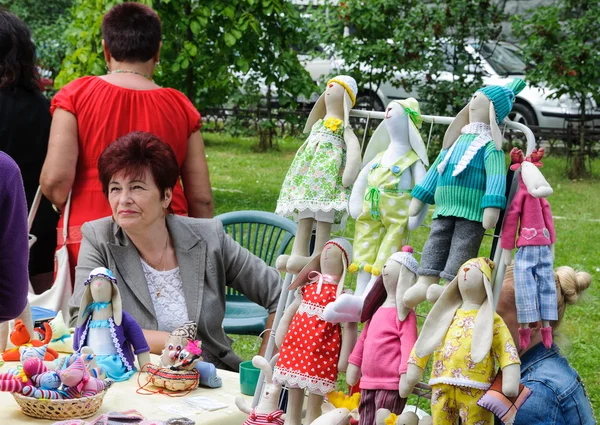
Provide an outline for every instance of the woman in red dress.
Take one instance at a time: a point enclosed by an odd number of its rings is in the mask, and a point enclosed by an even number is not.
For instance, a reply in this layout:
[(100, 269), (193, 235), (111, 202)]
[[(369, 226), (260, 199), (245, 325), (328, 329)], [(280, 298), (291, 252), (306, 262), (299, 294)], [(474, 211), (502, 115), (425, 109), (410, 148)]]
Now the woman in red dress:
[[(67, 242), (72, 278), (82, 236), (80, 228), (82, 224), (111, 214), (98, 178), (97, 161), (104, 148), (118, 138), (132, 131), (144, 131), (151, 132), (170, 145), (175, 153), (181, 172), (181, 181), (177, 183), (173, 193), (172, 211), (176, 214), (198, 217), (213, 217), (213, 205), (203, 141), (199, 132), (201, 124), (200, 115), (185, 95), (174, 89), (160, 87), (151, 80), (159, 57), (161, 42), (161, 22), (155, 10), (137, 3), (129, 2), (114, 6), (104, 17), (102, 25), (103, 45), (108, 72), (105, 76), (80, 78), (63, 87), (52, 100), (51, 110), (53, 117), (47, 154), (40, 180), (42, 191), (58, 210), (63, 211), (71, 191), (71, 212), (69, 217)], [(150, 250), (150, 259), (159, 259), (166, 240), (156, 240)], [(57, 231), (59, 247), (63, 245), (62, 234), (63, 220), (62, 216)]]

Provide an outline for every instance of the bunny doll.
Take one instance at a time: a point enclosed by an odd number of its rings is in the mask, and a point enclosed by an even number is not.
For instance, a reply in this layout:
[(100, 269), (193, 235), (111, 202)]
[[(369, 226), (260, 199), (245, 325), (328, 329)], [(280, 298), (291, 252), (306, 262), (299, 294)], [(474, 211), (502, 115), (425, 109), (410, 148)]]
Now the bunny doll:
[(343, 228), (346, 219), (351, 186), (355, 179), (360, 165), (360, 148), (358, 140), (349, 125), (349, 112), (356, 102), (357, 88), (355, 80), (348, 76), (341, 75), (329, 80), (325, 91), (316, 103), (308, 118), (304, 132), (310, 131), (309, 137), (299, 149), (285, 178), (277, 204), (276, 213), (298, 221), (298, 228), (290, 256), (285, 255), (278, 258), (276, 266), (279, 270), (297, 274), (310, 261), (309, 252), (309, 242), (315, 221), (316, 225), (315, 252), (319, 252), (329, 238), (332, 229)]
[(278, 408), (280, 394), (282, 389), (281, 385), (273, 383), (273, 373), (271, 365), (266, 359), (260, 356), (254, 356), (252, 360), (253, 366), (262, 370), (265, 378), (266, 384), (263, 388), (263, 392), (260, 401), (257, 406), (253, 409), (246, 406), (244, 398), (241, 396), (236, 397), (235, 402), (239, 410), (249, 415), (248, 419), (242, 424), (247, 425), (272, 424), (280, 425), (284, 425), (285, 416), (284, 412)]
[(310, 425), (357, 425), (359, 417), (358, 409), (360, 394), (358, 393), (348, 396), (341, 392), (332, 392), (327, 395), (327, 400), (323, 403), (322, 408), (323, 414), (315, 419)]
[(296, 300), (286, 310), (276, 332), (276, 343), (280, 350), (280, 356), (275, 366), (273, 381), (290, 389), (289, 395), (286, 425), (300, 425), (305, 388), (309, 393), (305, 423), (309, 424), (321, 414), (321, 406), (324, 396), (335, 389), (338, 370), (345, 371), (349, 354), (355, 341), (356, 329), (344, 329), (344, 337), (342, 342), (341, 326), (324, 320), (323, 315), (324, 307), (335, 300), (342, 292), (347, 265), (351, 259), (351, 246), (346, 239), (337, 238), (327, 242), (319, 256), (313, 258), (309, 264), (299, 273), (295, 281), (290, 285), (290, 289), (298, 288)]
[(134, 360), (134, 352), (137, 356), (140, 369), (150, 362), (149, 348), (140, 326), (130, 314), (122, 310), (121, 299), (116, 280), (111, 271), (103, 267), (92, 269), (88, 278), (84, 284), (86, 288), (80, 304), (79, 315), (74, 336), (74, 350), (79, 354), (83, 346), (89, 346), (96, 355), (95, 359), (99, 366), (105, 371), (107, 376), (116, 381), (125, 381), (135, 373)]
[(90, 376), (84, 363), (81, 357), (78, 357), (70, 366), (65, 369), (60, 369), (56, 371), (63, 385), (65, 393), (68, 395), (68, 398), (76, 398), (92, 396), (110, 387), (114, 381), (111, 379), (107, 379), (101, 380)]
[(423, 249), (417, 284), (406, 292), (404, 302), (411, 309), (427, 297), (431, 302), (440, 292), (438, 287), (432, 288), (433, 296), (427, 294), (429, 286), (439, 282), (440, 278), (453, 280), (461, 264), (477, 255), (485, 230), (495, 227), (501, 210), (505, 207), (506, 172), (502, 148), (502, 134), (498, 126), (511, 110), (515, 97), (526, 84), (516, 77), (507, 87), (487, 86), (478, 90), (467, 105), (460, 111), (445, 133), (441, 152), (421, 183), (415, 186), (412, 192), (413, 199), (409, 208), (409, 217), (417, 216), (427, 204), (436, 204), (430, 234)]
[(416, 183), (420, 183), (426, 172), (425, 167), (428, 163), (427, 152), (419, 131), (422, 121), (418, 102), (413, 97), (402, 100), (393, 100), (388, 106), (385, 118), (375, 131), (367, 147), (364, 158), (365, 165), (361, 171), (354, 185), (350, 199), (350, 215), (356, 219), (355, 233), (353, 249), (355, 258), (349, 268), (350, 273), (358, 271), (358, 276), (355, 295), (344, 294), (332, 304), (328, 305), (325, 314), (326, 320), (333, 322), (358, 322), (363, 302), (379, 273), (386, 259), (406, 242), (408, 231), (417, 228), (426, 216), (426, 210), (418, 217), (408, 218), (408, 207), (410, 203), (410, 192)]
[(503, 249), (503, 258), (506, 265), (510, 265), (512, 260), (512, 251), (515, 246), (515, 234), (519, 234), (516, 243), (518, 249), (515, 256), (514, 275), (517, 316), (520, 325), (519, 334), (519, 349), (525, 349), (529, 346), (531, 331), (528, 324), (542, 320), (543, 325), (541, 329), (542, 341), (546, 349), (552, 346), (552, 329), (549, 323), (558, 319), (558, 313), (555, 278), (553, 268), (553, 251), (556, 235), (549, 203), (545, 198), (554, 192), (539, 170), (544, 153), (543, 149), (535, 150), (525, 159), (522, 150), (514, 148), (511, 152), (512, 170), (520, 170), (519, 179), (519, 187), (506, 213), (501, 238), (501, 245)]
[(462, 265), (457, 275), (445, 289), (429, 313), (409, 359), (407, 374), (401, 378), (400, 389), (401, 396), (407, 397), (421, 376), (429, 358), (433, 352), (433, 364), (429, 384), (432, 388), (431, 406), (433, 421), (436, 425), (456, 425), (460, 417), (462, 425), (473, 425), (481, 423), (493, 424), (493, 414), (477, 404), (496, 376), (496, 360), (503, 373), (502, 392), (508, 397), (517, 396), (520, 378), (520, 361), (510, 333), (502, 318), (494, 312), (492, 289), (490, 282), (494, 262), (486, 258), (474, 258)]
[(348, 384), (354, 387), (360, 378), (361, 400), (359, 408), (360, 425), (375, 425), (375, 412), (377, 408), (387, 408), (398, 414), (402, 412), (407, 399), (399, 397), (399, 387), (400, 377), (406, 373), (408, 357), (417, 339), (417, 323), (414, 311), (405, 307), (402, 300), (405, 291), (415, 283), (418, 264), (412, 254), (412, 247), (404, 246), (401, 252), (394, 253), (387, 261), (380, 276), (366, 299), (362, 321), (368, 320), (350, 357), (346, 378)]

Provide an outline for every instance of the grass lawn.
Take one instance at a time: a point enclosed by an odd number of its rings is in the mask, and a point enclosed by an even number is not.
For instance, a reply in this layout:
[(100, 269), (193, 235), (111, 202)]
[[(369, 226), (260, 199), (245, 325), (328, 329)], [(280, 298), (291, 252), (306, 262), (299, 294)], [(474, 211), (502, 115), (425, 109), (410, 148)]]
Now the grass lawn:
[[(569, 307), (560, 329), (562, 336), (557, 341), (571, 364), (581, 374), (597, 417), (600, 417), (600, 344), (598, 340), (600, 325), (600, 310), (597, 306), (600, 299), (600, 248), (594, 244), (600, 240), (600, 160), (596, 160), (592, 165), (597, 177), (581, 181), (572, 181), (566, 178), (564, 158), (549, 156), (544, 161), (543, 173), (554, 188), (554, 194), (549, 198), (554, 216), (557, 235), (555, 266), (567, 265), (587, 271), (593, 275), (592, 285), (580, 303)], [(258, 140), (250, 138), (244, 139), (204, 133), (216, 214), (231, 211), (248, 209), (255, 210), (274, 211), (282, 182), (289, 166), (302, 140), (296, 139), (279, 140), (278, 149), (267, 153), (257, 153), (252, 149)], [(245, 359), (250, 359), (259, 347), (256, 338), (235, 336), (234, 349)], [(410, 241), (417, 251), (422, 248), (429, 232), (428, 227), (422, 227), (411, 234)], [(489, 255), (491, 238), (486, 237), (480, 251), (481, 255)], [(354, 231), (354, 222), (350, 218), (344, 236), (352, 238)], [(427, 310), (426, 306), (420, 306), (418, 310)]]

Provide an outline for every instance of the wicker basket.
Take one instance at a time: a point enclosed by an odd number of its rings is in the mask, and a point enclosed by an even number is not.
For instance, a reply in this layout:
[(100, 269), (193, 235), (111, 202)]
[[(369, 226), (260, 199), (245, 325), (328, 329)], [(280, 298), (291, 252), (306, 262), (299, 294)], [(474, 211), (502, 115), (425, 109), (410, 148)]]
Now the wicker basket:
[(21, 407), (24, 414), (35, 418), (50, 419), (55, 420), (60, 419), (87, 418), (95, 414), (101, 406), (106, 390), (105, 390), (93, 396), (87, 397), (59, 400), (39, 399), (24, 396), (18, 393), (12, 393), (14, 398)]
[(147, 365), (147, 378), (150, 383), (158, 387), (176, 392), (193, 390), (199, 385), (199, 372), (195, 369), (189, 370), (172, 370), (168, 368), (153, 366), (155, 365)]

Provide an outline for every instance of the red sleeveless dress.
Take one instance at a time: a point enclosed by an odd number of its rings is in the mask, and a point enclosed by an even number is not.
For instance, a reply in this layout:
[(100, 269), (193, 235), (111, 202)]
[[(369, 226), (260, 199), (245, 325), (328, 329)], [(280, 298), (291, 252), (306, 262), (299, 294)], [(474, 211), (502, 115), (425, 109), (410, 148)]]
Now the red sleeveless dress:
[[(184, 164), (187, 153), (187, 141), (191, 134), (199, 129), (201, 125), (200, 114), (184, 94), (174, 89), (164, 88), (149, 90), (137, 90), (116, 86), (98, 77), (82, 77), (63, 87), (54, 97), (51, 104), (51, 114), (59, 107), (73, 114), (77, 117), (79, 151), (72, 193), (67, 242), (72, 278), (74, 279), (80, 243), (82, 238), (81, 227), (83, 223), (111, 215), (111, 209), (102, 189), (97, 170), (98, 159), (103, 150), (117, 138), (133, 131), (144, 131), (153, 133), (173, 149), (180, 167)], [(175, 214), (187, 215), (188, 205), (179, 181), (174, 189), (172, 207)], [(57, 245), (62, 247), (63, 241), (62, 231), (64, 218), (60, 218), (57, 231)]]

